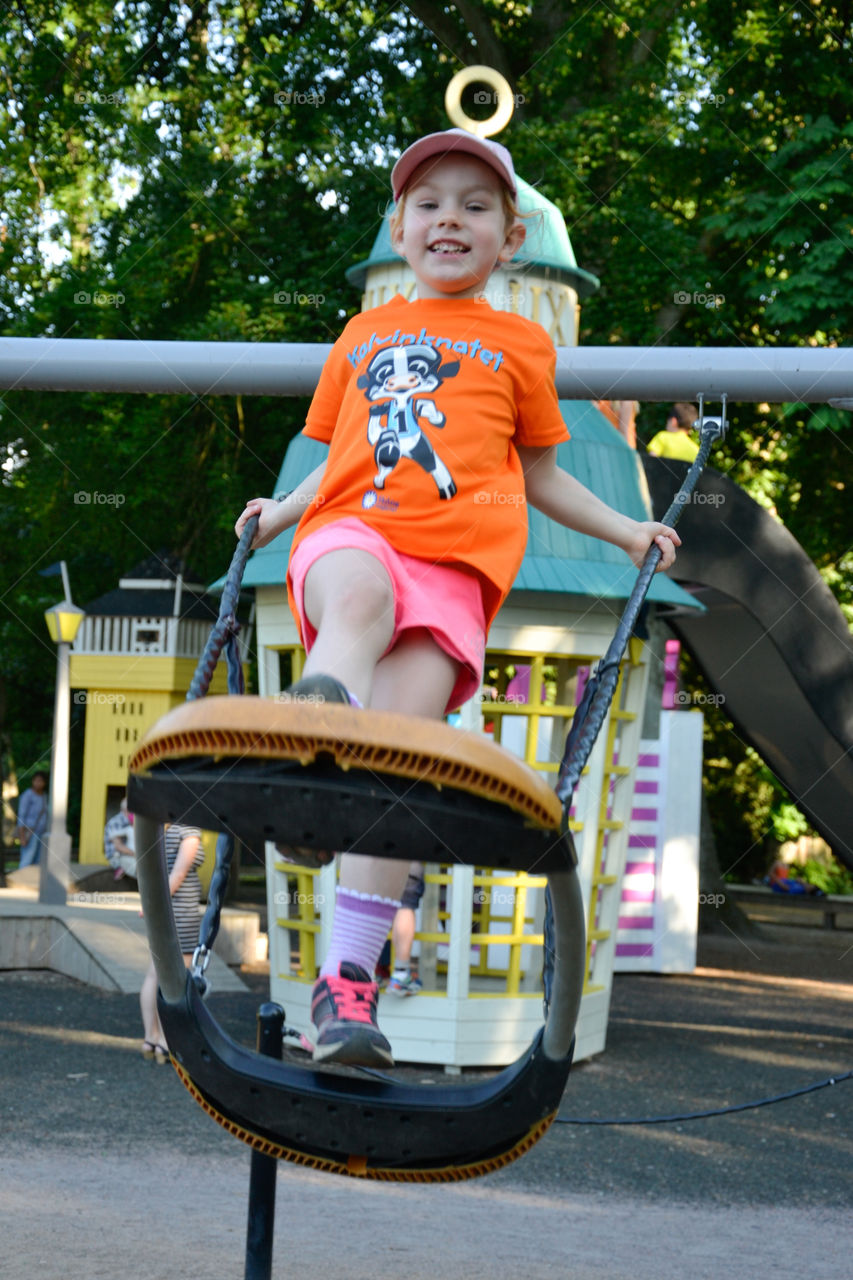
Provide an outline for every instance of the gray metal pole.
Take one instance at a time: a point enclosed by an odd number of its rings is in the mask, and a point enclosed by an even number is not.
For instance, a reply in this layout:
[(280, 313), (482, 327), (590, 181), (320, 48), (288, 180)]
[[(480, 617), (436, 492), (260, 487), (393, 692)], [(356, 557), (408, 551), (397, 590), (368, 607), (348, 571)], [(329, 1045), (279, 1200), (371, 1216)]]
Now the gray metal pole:
[[(278, 1160), (253, 1148), (251, 1155), (244, 1280), (271, 1280), (272, 1266)], [(258, 1014), (257, 1037), (257, 1051), (261, 1054), (280, 1061), (282, 1057), (282, 1035), (285, 1013), (280, 1005), (268, 1002), (261, 1005)]]
[(791, 402), (824, 403), (853, 395), (853, 349), (761, 348), (584, 347), (558, 349), (556, 381), (559, 396), (570, 399), (632, 399), (642, 401), (695, 401), (701, 392), (708, 402), (719, 401), (724, 393), (730, 402)]
[(67, 831), (67, 814), (69, 771), (70, 697), (70, 643), (60, 641), (57, 646), (57, 668), (50, 778), (50, 824), (40, 872), (39, 902), (47, 904), (66, 905), (71, 861), (71, 838)]
[[(211, 395), (311, 395), (331, 347), (325, 344), (276, 344), (25, 338), (0, 338), (0, 389), (83, 390)], [(729, 402), (825, 402), (853, 397), (853, 349), (778, 348), (566, 347), (558, 349), (556, 381), (559, 396), (570, 400), (633, 399), (644, 401), (695, 400), (700, 391), (710, 403), (726, 392)]]
[(83, 390), (211, 395), (311, 395), (331, 346), (319, 344), (279, 344), (66, 339), (0, 339), (0, 389)]

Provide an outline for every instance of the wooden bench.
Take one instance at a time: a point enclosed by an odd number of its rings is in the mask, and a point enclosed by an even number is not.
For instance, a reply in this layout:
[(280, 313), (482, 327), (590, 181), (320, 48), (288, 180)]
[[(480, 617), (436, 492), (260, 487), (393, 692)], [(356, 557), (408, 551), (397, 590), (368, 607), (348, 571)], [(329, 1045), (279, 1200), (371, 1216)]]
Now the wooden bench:
[(730, 900), (745, 906), (754, 906), (762, 908), (780, 909), (809, 910), (822, 913), (824, 927), (828, 929), (836, 929), (836, 918), (839, 912), (849, 911), (853, 915), (853, 896), (833, 895), (794, 894), (777, 892), (765, 885), (743, 885), (725, 884), (725, 894)]

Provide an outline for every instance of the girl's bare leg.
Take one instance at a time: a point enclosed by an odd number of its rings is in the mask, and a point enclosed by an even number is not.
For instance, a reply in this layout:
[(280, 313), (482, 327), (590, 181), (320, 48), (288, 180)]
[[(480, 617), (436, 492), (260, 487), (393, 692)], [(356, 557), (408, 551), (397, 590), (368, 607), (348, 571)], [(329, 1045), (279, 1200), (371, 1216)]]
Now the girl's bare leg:
[[(370, 704), (372, 709), (386, 710), (438, 719), (442, 717), (458, 674), (458, 663), (444, 652), (426, 630), (412, 630), (404, 632), (394, 650), (383, 658), (376, 667)], [(341, 858), (340, 885), (355, 892), (374, 894), (398, 901), (406, 884), (410, 863), (345, 853)]]
[[(318, 634), (305, 664), (304, 675), (323, 674), (335, 676), (367, 707), (441, 719), (458, 674), (458, 663), (444, 652), (425, 628), (405, 631), (392, 651), (383, 657), (395, 627), (392, 583), (383, 565), (368, 552), (355, 549), (327, 552), (312, 565), (305, 578), (304, 599), (305, 613)], [(406, 882), (409, 864), (368, 856), (344, 854), (341, 861), (340, 883), (342, 888), (398, 900)]]
[(305, 664), (304, 675), (326, 674), (336, 677), (365, 706), (372, 705), (372, 685), (377, 666), (391, 639), (394, 627), (394, 603), (392, 583), (383, 565), (368, 552), (353, 549), (331, 551), (320, 557), (310, 568), (305, 578), (304, 606), (307, 617), (318, 633)]
[[(323, 674), (335, 677), (368, 708), (441, 718), (457, 677), (458, 664), (443, 651), (425, 628), (405, 632), (387, 654), (395, 627), (393, 585), (383, 566), (367, 552), (348, 550), (331, 552), (317, 560), (306, 576), (304, 594), (305, 614), (318, 633), (304, 671), (307, 676)], [(330, 944), (312, 993), (312, 1020), (317, 1030), (314, 1060), (369, 1066), (391, 1065), (391, 1046), (376, 1024), (377, 988), (371, 977), (409, 875), (409, 863), (355, 854), (343, 854)]]

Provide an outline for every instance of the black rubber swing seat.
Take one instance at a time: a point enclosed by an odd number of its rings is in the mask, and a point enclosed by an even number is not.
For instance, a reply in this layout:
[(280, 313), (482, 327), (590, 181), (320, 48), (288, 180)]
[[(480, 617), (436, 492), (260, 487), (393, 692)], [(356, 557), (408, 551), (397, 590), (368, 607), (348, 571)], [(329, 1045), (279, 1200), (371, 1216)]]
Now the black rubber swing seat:
[(233, 1135), (265, 1154), (329, 1172), (386, 1181), (461, 1181), (500, 1169), (527, 1152), (550, 1127), (560, 1102), (571, 1065), (571, 1052), (555, 1060), (546, 1055), (541, 1030), (521, 1058), (490, 1079), (471, 1085), (417, 1085), (345, 1071), (324, 1070), (270, 1059), (240, 1045), (220, 1030), (191, 979), (186, 982), (183, 999), (173, 1005), (160, 997), (160, 1014), (179, 1077), (202, 1108)]
[[(266, 1154), (338, 1173), (395, 1181), (444, 1181), (470, 1178), (501, 1167), (526, 1152), (552, 1124), (569, 1072), (585, 962), (584, 915), (573, 850), (560, 802), (542, 778), (516, 757), (484, 739), (432, 721), (341, 706), (240, 697), (200, 698), (172, 710), (150, 730), (131, 757), (127, 801), (135, 816), (138, 878), (148, 933), (158, 972), (160, 1013), (178, 1075), (202, 1107), (228, 1131)], [(517, 1062), (477, 1085), (410, 1085), (396, 1079), (280, 1062), (237, 1044), (219, 1027), (183, 963), (171, 908), (160, 824), (175, 821), (232, 833), (243, 840), (265, 839), (322, 849), (346, 849), (398, 859), (455, 862), (547, 873), (554, 918), (554, 960), (551, 1001), (544, 1027)]]
[(544, 874), (572, 864), (562, 832), (563, 807), (543, 778), (520, 760), (483, 737), (429, 719), (358, 709), (338, 704), (221, 696), (194, 700), (172, 710), (149, 731), (131, 756), (128, 801), (131, 810), (164, 821), (179, 821), (208, 830), (229, 831), (242, 840), (357, 852), (406, 860), (463, 862)]

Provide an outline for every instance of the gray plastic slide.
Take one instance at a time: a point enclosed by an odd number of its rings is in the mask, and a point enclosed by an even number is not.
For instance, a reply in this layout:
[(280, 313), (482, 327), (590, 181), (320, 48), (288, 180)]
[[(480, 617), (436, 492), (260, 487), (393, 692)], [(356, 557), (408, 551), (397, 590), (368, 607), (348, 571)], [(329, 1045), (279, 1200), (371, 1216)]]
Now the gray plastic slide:
[[(671, 576), (707, 607), (698, 617), (690, 610), (669, 615), (666, 620), (697, 662), (712, 688), (725, 699), (724, 710), (739, 732), (760, 754), (840, 860), (853, 869), (853, 640), (841, 609), (804, 550), (784, 527), (726, 476), (706, 468), (678, 526), (683, 541)], [(686, 473), (688, 464), (642, 455), (654, 512), (659, 518)]]

